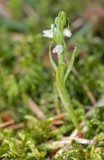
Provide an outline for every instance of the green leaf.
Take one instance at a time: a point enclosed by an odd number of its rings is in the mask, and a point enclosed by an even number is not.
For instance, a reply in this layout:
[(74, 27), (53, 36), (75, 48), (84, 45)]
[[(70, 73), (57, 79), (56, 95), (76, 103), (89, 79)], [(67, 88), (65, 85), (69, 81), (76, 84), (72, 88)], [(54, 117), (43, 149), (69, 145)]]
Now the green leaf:
[(93, 119), (92, 118), (91, 123), (98, 125), (102, 130), (103, 132), (104, 130), (104, 122), (102, 122), (96, 119)]
[(71, 71), (74, 61), (77, 49), (76, 46), (72, 54), (72, 55), (69, 66), (68, 67), (64, 77), (64, 83), (65, 83), (67, 79), (69, 74)]
[(0, 25), (4, 25), (8, 27), (8, 28), (12, 28), (20, 31), (27, 31), (28, 29), (28, 27), (24, 24), (26, 23), (16, 20), (6, 19), (0, 18)]
[(59, 65), (56, 71), (56, 81), (57, 87), (59, 94), (60, 98), (65, 109), (68, 114), (69, 114), (70, 118), (77, 129), (80, 130), (80, 129), (76, 115), (74, 112), (70, 99), (70, 98), (64, 84), (64, 79), (62, 75), (63, 73), (63, 64), (62, 64), (60, 65)]

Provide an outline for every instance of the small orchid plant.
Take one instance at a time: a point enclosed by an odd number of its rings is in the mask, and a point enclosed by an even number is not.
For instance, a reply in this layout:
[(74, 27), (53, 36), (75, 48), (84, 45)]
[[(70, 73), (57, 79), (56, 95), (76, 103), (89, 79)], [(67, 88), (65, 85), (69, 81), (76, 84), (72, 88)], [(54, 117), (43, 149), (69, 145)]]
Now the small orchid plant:
[(46, 37), (53, 39), (56, 44), (56, 46), (53, 50), (53, 53), (56, 53), (58, 57), (58, 66), (55, 62), (52, 57), (51, 53), (52, 41), (49, 48), (49, 57), (52, 65), (55, 71), (56, 77), (56, 84), (59, 95), (62, 103), (66, 111), (69, 115), (70, 118), (77, 129), (80, 130), (80, 129), (77, 118), (75, 114), (72, 106), (71, 101), (66, 88), (65, 85), (66, 81), (71, 70), (73, 65), (74, 59), (76, 54), (77, 48), (75, 47), (74, 51), (73, 51), (69, 66), (68, 67), (66, 71), (64, 71), (65, 62), (64, 61), (64, 56), (66, 52), (66, 46), (64, 38), (64, 36), (69, 37), (71, 37), (71, 31), (69, 30), (69, 26), (68, 24), (68, 28), (64, 28), (66, 24), (66, 13), (62, 11), (61, 11), (55, 19), (55, 23), (53, 24), (51, 24), (51, 29), (49, 30), (44, 30), (43, 32), (43, 36)]

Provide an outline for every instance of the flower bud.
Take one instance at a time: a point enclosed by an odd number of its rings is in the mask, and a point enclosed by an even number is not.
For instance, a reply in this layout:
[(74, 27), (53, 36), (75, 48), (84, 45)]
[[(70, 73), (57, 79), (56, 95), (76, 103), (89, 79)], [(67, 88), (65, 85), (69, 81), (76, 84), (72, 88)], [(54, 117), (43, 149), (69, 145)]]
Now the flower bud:
[(64, 27), (66, 23), (66, 13), (63, 11), (61, 11), (58, 16), (58, 18), (59, 16), (63, 24)]

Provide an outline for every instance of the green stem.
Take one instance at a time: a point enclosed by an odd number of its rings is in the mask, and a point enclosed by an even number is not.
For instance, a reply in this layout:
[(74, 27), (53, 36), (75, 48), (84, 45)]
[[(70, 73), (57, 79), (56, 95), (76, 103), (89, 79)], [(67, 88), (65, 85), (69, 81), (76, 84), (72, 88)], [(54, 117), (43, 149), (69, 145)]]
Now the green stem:
[(63, 54), (62, 52), (59, 56), (58, 54), (58, 61), (59, 65), (62, 64), (63, 64)]
[(78, 123), (77, 118), (74, 112), (70, 99), (67, 91), (64, 84), (64, 79), (62, 75), (63, 73), (63, 64), (60, 64), (57, 69), (56, 72), (56, 81), (57, 87), (59, 94), (60, 98), (65, 109), (68, 113), (70, 117), (70, 118), (77, 129), (80, 130), (79, 124)]

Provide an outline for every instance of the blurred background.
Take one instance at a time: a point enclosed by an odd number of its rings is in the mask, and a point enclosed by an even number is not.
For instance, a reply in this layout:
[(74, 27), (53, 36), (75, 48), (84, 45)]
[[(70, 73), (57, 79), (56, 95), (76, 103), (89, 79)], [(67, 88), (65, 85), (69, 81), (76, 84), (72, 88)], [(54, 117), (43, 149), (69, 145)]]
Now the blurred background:
[[(51, 67), (48, 56), (48, 48), (50, 41), (50, 39), (42, 37), (42, 31), (45, 30), (50, 29), (50, 25), (54, 22), (54, 19), (61, 10), (65, 11), (69, 20), (70, 24), (70, 28), (72, 32), (72, 36), (70, 39), (66, 39), (67, 47), (67, 55), (69, 59), (71, 54), (70, 54), (73, 50), (76, 45), (78, 47), (78, 51), (74, 65), (79, 75), (77, 79), (75, 74), (71, 73), (70, 77), (67, 82), (67, 87), (70, 94), (71, 98), (76, 99), (82, 104), (86, 105), (90, 105), (94, 103), (104, 94), (104, 1), (102, 0), (61, 0), (0, 0), (0, 112), (4, 114), (6, 112), (12, 115), (16, 122), (22, 121), (24, 119), (24, 115), (29, 114), (33, 114), (29, 108), (28, 98), (32, 98), (32, 100), (38, 104), (45, 114), (51, 116), (62, 112), (63, 109), (58, 98), (56, 87), (55, 88)], [(87, 95), (86, 91), (83, 87), (82, 83), (85, 83), (91, 92), (93, 96), (92, 101)]]
[[(59, 98), (54, 78), (53, 70), (49, 60), (48, 50), (51, 39), (43, 37), (43, 30), (49, 30), (55, 18), (58, 15), (59, 11), (65, 11), (70, 25), (70, 29), (72, 33), (72, 38), (65, 38), (67, 49), (65, 57), (66, 65), (68, 65), (74, 48), (76, 45), (78, 49), (73, 67), (69, 77), (68, 77), (66, 85), (71, 101), (73, 107), (79, 123), (86, 121), (87, 131), (84, 132), (84, 138), (92, 140), (93, 139), (97, 140), (98, 145), (94, 146), (88, 145), (80, 145), (73, 143), (69, 150), (64, 155), (69, 159), (75, 159), (85, 160), (83, 159), (99, 160), (104, 158), (104, 0), (0, 0), (0, 159), (7, 160), (11, 159), (20, 160), (18, 159), (29, 160), (35, 159), (42, 160), (48, 160), (55, 156), (56, 152), (63, 146), (56, 146), (51, 142), (59, 140), (63, 137), (69, 136), (73, 132), (74, 128), (69, 116), (65, 116), (65, 112)], [(57, 64), (57, 57), (54, 53), (53, 57)], [(83, 136), (79, 134), (81, 139)], [(62, 160), (62, 156), (58, 159)], [(90, 111), (90, 114), (85, 115)]]

